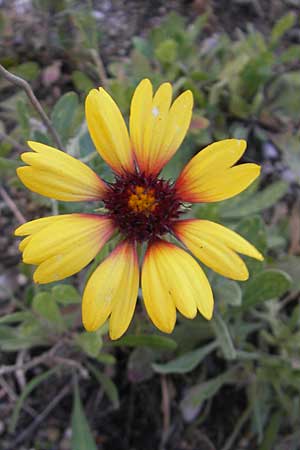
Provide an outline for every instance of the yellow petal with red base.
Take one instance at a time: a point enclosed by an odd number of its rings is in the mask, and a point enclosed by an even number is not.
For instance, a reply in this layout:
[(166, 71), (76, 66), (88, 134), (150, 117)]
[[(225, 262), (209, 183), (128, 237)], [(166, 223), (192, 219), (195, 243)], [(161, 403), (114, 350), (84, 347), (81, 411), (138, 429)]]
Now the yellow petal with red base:
[(38, 283), (47, 283), (60, 280), (76, 273), (86, 266), (96, 255), (113, 234), (114, 228), (111, 220), (103, 216), (99, 216), (90, 214), (72, 214), (42, 219), (23, 225), (16, 230), (17, 235), (33, 232), (22, 241), (23, 253), (23, 259), (24, 263), (39, 265), (34, 274), (34, 281)]
[(247, 188), (260, 174), (260, 168), (257, 164), (248, 163), (232, 167), (235, 163), (244, 153), (246, 146), (246, 142), (242, 140), (230, 139), (214, 143), (210, 145), (193, 157), (180, 174), (176, 183), (176, 189), (178, 194), (183, 201), (192, 202), (214, 202), (224, 200), (232, 197), (238, 194)]
[(153, 90), (152, 85), (149, 79), (143, 79), (139, 84), (135, 90), (132, 98), (130, 112), (130, 136), (132, 147), (134, 151), (135, 156), (140, 166), (141, 160), (145, 160), (146, 156), (144, 150), (144, 137), (147, 120), (151, 113), (153, 97)]
[(255, 247), (235, 232), (219, 224), (204, 220), (197, 220), (191, 219), (177, 222), (174, 227), (174, 233), (194, 255), (209, 267), (218, 273), (229, 278), (242, 281), (248, 279), (248, 271), (244, 262), (235, 252), (250, 256), (259, 260), (263, 260), (263, 256), (257, 251)]
[(17, 169), (18, 176), (25, 186), (34, 192), (55, 199), (65, 201), (86, 201), (101, 200), (106, 189), (105, 183), (85, 164), (66, 153), (49, 146), (40, 143), (29, 141), (28, 144), (35, 152), (27, 152), (22, 154), (21, 159), (29, 165)]
[(148, 79), (144, 79), (136, 89), (131, 102), (130, 121), (130, 136), (136, 159), (141, 171), (147, 174), (158, 174), (163, 167), (175, 153), (185, 136), (190, 124), (193, 104), (193, 97), (191, 91), (186, 91), (177, 98), (171, 106), (172, 96), (172, 86), (168, 83), (163, 83), (158, 89), (154, 96), (151, 83)]
[(46, 227), (46, 226), (54, 223), (60, 221), (58, 220), (63, 220), (67, 217), (69, 217), (69, 215), (65, 214), (67, 215), (62, 215), (45, 217), (26, 222), (18, 227), (13, 233), (17, 236), (24, 236), (31, 235), (41, 230)]
[(69, 215), (60, 215), (58, 216), (51, 216), (33, 220), (25, 223), (18, 227), (14, 232), (15, 236), (27, 236), (19, 243), (19, 249), (22, 253), (31, 239), (33, 234), (37, 232), (46, 227), (46, 226), (63, 219)]
[(117, 173), (122, 173), (126, 171), (132, 172), (134, 168), (134, 160), (126, 124), (118, 107), (112, 98), (103, 88), (91, 90), (87, 96), (85, 106), (87, 124), (92, 139), (97, 150), (101, 156), (112, 168)]
[(195, 260), (186, 252), (173, 244), (160, 240), (149, 245), (144, 261), (142, 269), (142, 289), (145, 306), (149, 316), (153, 322), (161, 331), (169, 333), (173, 330), (176, 319), (176, 307), (185, 317), (192, 318), (196, 316), (197, 308), (203, 316), (208, 319), (212, 318), (213, 304), (213, 298), (211, 288), (205, 274)]
[(111, 314), (109, 325), (111, 339), (118, 339), (127, 329), (131, 321), (134, 311), (138, 294), (139, 276), (138, 260), (135, 246), (125, 241), (118, 246), (99, 266), (91, 276), (87, 283), (83, 296), (82, 311), (82, 318), (84, 326), (87, 331), (94, 331), (100, 327), (107, 319)]

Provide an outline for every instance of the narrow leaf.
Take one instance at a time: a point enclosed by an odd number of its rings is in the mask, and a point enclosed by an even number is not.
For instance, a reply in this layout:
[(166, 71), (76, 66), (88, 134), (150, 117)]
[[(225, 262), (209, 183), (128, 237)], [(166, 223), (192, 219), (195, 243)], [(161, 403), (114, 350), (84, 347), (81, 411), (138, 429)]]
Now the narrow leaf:
[(203, 404), (203, 402), (214, 396), (220, 389), (224, 384), (232, 382), (235, 378), (232, 370), (227, 372), (226, 372), (219, 376), (202, 383), (196, 385), (189, 389), (180, 404), (180, 408), (184, 418), (187, 422), (191, 422), (195, 418), (199, 412)]
[(278, 181), (265, 188), (265, 189), (253, 195), (252, 197), (242, 204), (231, 207), (233, 208), (228, 207), (223, 209), (221, 213), (223, 217), (229, 218), (233, 218), (244, 217), (261, 211), (272, 206), (274, 204), (282, 197), (286, 194), (289, 188), (289, 184), (283, 181)]
[(160, 363), (153, 363), (152, 366), (155, 371), (162, 374), (179, 373), (187, 373), (191, 371), (201, 363), (206, 356), (214, 350), (217, 346), (217, 342), (212, 342), (201, 348), (184, 354), (164, 364)]
[(214, 317), (211, 323), (217, 337), (219, 346), (222, 350), (225, 359), (230, 360), (236, 359), (237, 356), (229, 330), (226, 323), (221, 316), (217, 313), (215, 313)]
[(117, 341), (115, 345), (121, 346), (138, 347), (148, 347), (152, 348), (161, 349), (173, 350), (177, 348), (177, 343), (172, 339), (164, 336), (154, 335), (127, 335)]
[(99, 371), (95, 366), (90, 363), (87, 363), (87, 366), (90, 372), (94, 375), (97, 380), (101, 385), (103, 389), (112, 403), (114, 408), (118, 409), (120, 404), (118, 391), (116, 385), (107, 375), (102, 372)]
[(19, 311), (14, 313), (8, 314), (0, 318), (0, 324), (8, 323), (12, 323), (21, 322), (27, 320), (29, 320), (34, 317), (32, 313), (29, 311)]
[(74, 397), (72, 414), (71, 421), (72, 432), (71, 445), (71, 450), (97, 450), (96, 444), (91, 432), (91, 430), (84, 412), (81, 401), (77, 384), (75, 384), (74, 391)]
[(293, 12), (289, 12), (277, 21), (272, 30), (271, 35), (271, 44), (276, 45), (286, 31), (293, 27), (296, 21), (296, 16)]
[(282, 412), (274, 412), (269, 421), (268, 424), (263, 440), (262, 444), (260, 445), (259, 450), (272, 450), (274, 449), (274, 445), (277, 439), (278, 434), (280, 429), (280, 425), (282, 420)]

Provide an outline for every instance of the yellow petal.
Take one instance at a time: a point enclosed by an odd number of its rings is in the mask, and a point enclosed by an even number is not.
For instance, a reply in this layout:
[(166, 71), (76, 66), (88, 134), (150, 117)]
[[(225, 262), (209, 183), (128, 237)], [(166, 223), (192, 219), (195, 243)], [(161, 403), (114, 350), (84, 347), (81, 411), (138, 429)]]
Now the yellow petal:
[(17, 236), (23, 236), (30, 235), (39, 231), (49, 225), (60, 220), (64, 220), (68, 215), (59, 215), (57, 216), (53, 216), (36, 219), (25, 223), (20, 226), (15, 230), (14, 234)]
[(162, 168), (174, 154), (180, 145), (190, 124), (193, 102), (192, 92), (186, 91), (175, 100), (171, 108), (172, 92), (172, 86), (168, 83), (162, 83), (152, 99), (152, 86), (149, 80), (145, 78), (138, 86), (133, 96), (131, 104), (130, 121), (130, 136), (137, 162), (142, 172), (154, 174), (159, 173)]
[(98, 90), (94, 89), (90, 91), (86, 99), (85, 107), (86, 113), (86, 118), (89, 131), (95, 146), (101, 156), (112, 168), (115, 172), (120, 173), (124, 171), (133, 171), (134, 167), (134, 161), (127, 128), (119, 108), (107, 92), (102, 87)]
[(143, 141), (147, 120), (151, 113), (153, 92), (152, 85), (149, 79), (143, 79), (136, 88), (132, 98), (130, 110), (130, 136), (133, 149), (136, 156), (138, 160), (144, 159), (144, 154)]
[(212, 143), (196, 154), (187, 165), (184, 169), (183, 172), (189, 171), (190, 177), (193, 175), (193, 171), (195, 171), (195, 177), (201, 176), (202, 177), (220, 170), (224, 170), (233, 166), (243, 155), (246, 149), (247, 144), (245, 140), (227, 139)]
[(237, 280), (246, 280), (248, 277), (248, 271), (246, 266), (242, 259), (235, 253), (237, 251), (260, 260), (263, 259), (262, 255), (249, 243), (243, 238), (236, 233), (220, 225), (213, 222), (202, 220), (190, 220), (178, 221), (174, 227), (174, 231), (176, 235), (192, 253), (210, 268), (224, 276)]
[[(187, 220), (183, 222), (183, 229), (188, 229), (195, 234), (204, 235), (208, 235), (214, 239), (219, 241), (233, 250), (244, 255), (246, 255), (261, 261), (264, 259), (263, 255), (250, 243), (245, 239), (237, 233), (224, 226), (217, 223), (206, 220)], [(177, 222), (180, 224), (181, 221)]]
[(104, 182), (86, 165), (66, 153), (41, 143), (29, 141), (28, 145), (35, 151), (23, 153), (20, 158), (30, 166), (17, 168), (17, 173), (24, 185), (32, 191), (51, 198), (64, 201), (81, 201), (98, 200), (102, 198), (106, 188)]
[[(136, 304), (138, 294), (139, 280), (139, 268), (137, 255), (134, 247), (127, 244), (124, 250), (124, 260), (125, 258), (124, 266), (125, 274), (119, 284), (119, 298), (114, 302), (109, 323), (109, 331), (111, 339), (117, 339), (123, 335), (127, 329), (132, 319)], [(120, 291), (122, 295), (120, 300)]]
[(26, 236), (19, 244), (19, 249), (22, 253), (26, 247), (31, 239), (31, 236)]
[[(154, 96), (150, 114), (146, 119), (146, 125), (143, 137), (143, 149), (145, 157), (144, 161), (141, 161), (141, 171), (145, 170), (146, 173), (158, 172), (158, 167), (156, 167), (156, 163), (159, 157), (158, 153), (165, 132), (167, 121), (169, 111), (172, 99), (172, 88), (170, 83), (163, 83), (158, 89)], [(138, 157), (137, 160), (139, 164)]]
[(228, 199), (242, 192), (259, 176), (261, 168), (257, 164), (248, 163), (246, 164), (242, 164), (216, 173), (212, 172), (210, 176), (202, 177), (202, 179), (200, 174), (196, 179), (195, 173), (190, 177), (189, 171), (179, 177), (176, 183), (176, 188), (178, 196), (184, 201), (193, 203), (196, 202), (215, 202)]
[(112, 339), (116, 339), (124, 333), (129, 325), (134, 311), (138, 292), (139, 272), (136, 251), (133, 245), (127, 242), (123, 242), (102, 262), (89, 279), (83, 294), (82, 311), (82, 316), (83, 324), (87, 331), (93, 331), (97, 329), (107, 320), (108, 316), (112, 313), (110, 321), (110, 335)]
[(193, 100), (192, 92), (188, 90), (181, 94), (173, 103), (170, 109), (164, 134), (160, 147), (158, 150), (156, 165), (159, 170), (171, 159), (181, 144), (189, 128), (192, 116)]
[(238, 166), (232, 167), (243, 154), (246, 147), (246, 142), (242, 140), (228, 139), (211, 144), (192, 158), (190, 162), (185, 166), (176, 183), (176, 187), (178, 194), (183, 201), (194, 202), (213, 202), (227, 199), (238, 194), (244, 190), (256, 179), (260, 172), (260, 167), (255, 164), (243, 164)]
[(158, 241), (149, 245), (144, 261), (142, 271), (142, 290), (146, 309), (153, 323), (162, 331), (169, 333), (173, 330), (176, 319), (176, 306), (182, 314), (189, 318), (194, 318), (197, 308), (207, 319), (211, 319), (213, 308), (213, 298), (211, 288), (207, 279), (203, 271), (193, 258), (183, 250), (173, 244), (162, 241)]
[(114, 230), (111, 220), (103, 216), (98, 216), (90, 214), (72, 214), (65, 215), (63, 219), (58, 216), (45, 226), (32, 234), (24, 247), (23, 256), (24, 263), (34, 264), (39, 265), (34, 274), (34, 281), (38, 283), (47, 283), (65, 278), (79, 271), (87, 265), (96, 255), (111, 236)]

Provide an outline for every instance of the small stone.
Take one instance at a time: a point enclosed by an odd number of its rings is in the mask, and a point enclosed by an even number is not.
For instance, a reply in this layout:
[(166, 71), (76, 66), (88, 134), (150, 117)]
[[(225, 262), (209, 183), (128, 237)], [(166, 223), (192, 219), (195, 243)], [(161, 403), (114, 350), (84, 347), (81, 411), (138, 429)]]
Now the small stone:
[(50, 442), (57, 442), (60, 436), (60, 430), (58, 428), (54, 427), (49, 427), (47, 430), (47, 436)]
[(276, 147), (270, 142), (265, 142), (263, 145), (263, 154), (265, 159), (271, 159), (271, 160), (279, 158), (278, 157), (278, 151)]
[(28, 279), (24, 274), (18, 274), (17, 277), (17, 282), (20, 286), (24, 286), (27, 283)]
[(286, 168), (286, 170), (285, 168), (281, 174), (281, 178), (285, 181), (291, 183), (296, 181), (296, 177), (295, 175), (290, 169)]

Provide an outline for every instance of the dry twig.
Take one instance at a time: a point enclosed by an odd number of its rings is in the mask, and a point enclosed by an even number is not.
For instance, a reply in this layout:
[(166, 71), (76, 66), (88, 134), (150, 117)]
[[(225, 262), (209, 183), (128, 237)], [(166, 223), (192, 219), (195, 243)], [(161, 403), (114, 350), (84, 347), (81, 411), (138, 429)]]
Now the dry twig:
[(2, 197), (7, 206), (8, 206), (13, 213), (16, 218), (20, 224), (22, 224), (26, 222), (26, 220), (20, 211), (15, 203), (8, 194), (3, 187), (0, 186), (0, 194)]
[(249, 419), (251, 414), (252, 405), (250, 404), (243, 413), (240, 417), (236, 424), (236, 425), (231, 435), (229, 436), (221, 450), (230, 450), (233, 446), (233, 445), (241, 431), (241, 430), (245, 424)]
[[(16, 402), (18, 398), (17, 394), (15, 393), (9, 384), (5, 379), (0, 377), (0, 385), (3, 391), (4, 395), (6, 395), (12, 402)], [(33, 408), (28, 405), (24, 404), (26, 405), (23, 405), (23, 409), (32, 417), (36, 417), (37, 413), (36, 412)]]
[(106, 88), (108, 87), (108, 82), (107, 77), (102, 59), (98, 52), (94, 49), (90, 49), (90, 53), (97, 68), (99, 76), (100, 81), (103, 87)]
[(165, 375), (161, 375), (160, 382), (161, 382), (162, 404), (161, 406), (163, 415), (163, 427), (160, 446), (160, 449), (164, 449), (166, 443), (169, 435), (170, 433), (170, 396), (167, 378)]
[(34, 358), (30, 361), (26, 363), (20, 364), (9, 365), (7, 366), (3, 365), (0, 369), (0, 376), (15, 372), (19, 370), (21, 370), (24, 372), (40, 364), (45, 362), (53, 357), (54, 354), (58, 348), (58, 347), (62, 344), (58, 343), (48, 351)]
[(44, 124), (52, 138), (56, 146), (60, 149), (64, 148), (63, 147), (59, 137), (50, 120), (35, 95), (28, 82), (20, 77), (13, 74), (8, 71), (0, 64), (0, 72), (8, 81), (24, 90), (30, 101), (33, 106), (40, 116)]
[(43, 412), (39, 414), (29, 426), (22, 432), (18, 436), (13, 443), (7, 450), (14, 450), (19, 447), (16, 446), (24, 441), (27, 437), (31, 435), (36, 429), (46, 418), (51, 412), (70, 391), (70, 385), (66, 385), (53, 399), (44, 410)]

